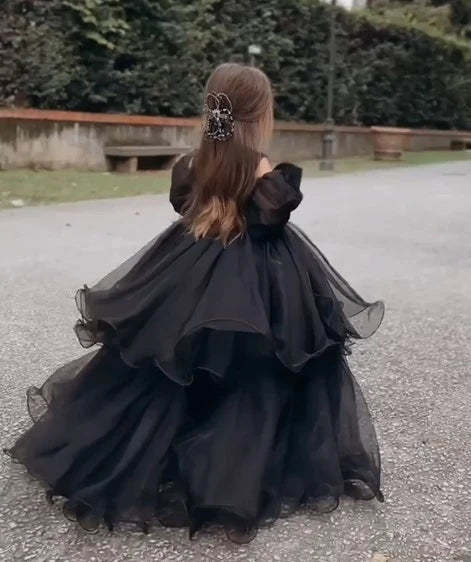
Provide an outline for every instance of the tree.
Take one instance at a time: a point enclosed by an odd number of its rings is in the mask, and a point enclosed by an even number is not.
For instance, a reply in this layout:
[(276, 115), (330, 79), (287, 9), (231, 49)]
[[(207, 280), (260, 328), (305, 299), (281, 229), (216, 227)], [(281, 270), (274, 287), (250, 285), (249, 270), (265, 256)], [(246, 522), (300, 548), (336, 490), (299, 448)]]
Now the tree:
[[(0, 21), (0, 104), (30, 105), (34, 107), (187, 116), (196, 115), (201, 111), (203, 86), (212, 68), (223, 61), (247, 61), (247, 47), (253, 43), (261, 44), (262, 54), (256, 61), (272, 79), (276, 100), (276, 116), (281, 119), (320, 122), (324, 120), (327, 83), (328, 43), (331, 7), (316, 0), (198, 0), (0, 0), (3, 11)], [(446, 128), (471, 126), (471, 44), (464, 39), (426, 30), (420, 17), (390, 21), (383, 15), (371, 11), (352, 13), (336, 8), (337, 52), (335, 90), (335, 118), (338, 123), (424, 126)], [(460, 12), (456, 4), (456, 23), (466, 28), (466, 11)]]
[(32, 105), (36, 107), (66, 106), (69, 98), (69, 86), (75, 62), (72, 47), (63, 31), (63, 19), (56, 14), (55, 8), (58, 3), (53, 0), (49, 2), (28, 0), (2, 0), (2, 17), (0, 21), (0, 104)]

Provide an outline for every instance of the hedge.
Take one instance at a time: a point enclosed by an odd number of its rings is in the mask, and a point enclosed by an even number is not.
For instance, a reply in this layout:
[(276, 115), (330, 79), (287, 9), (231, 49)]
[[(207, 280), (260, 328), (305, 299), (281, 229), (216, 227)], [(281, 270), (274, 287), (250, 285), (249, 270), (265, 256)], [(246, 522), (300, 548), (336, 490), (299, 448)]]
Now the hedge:
[[(319, 122), (325, 117), (330, 6), (313, 0), (164, 0), (2, 0), (5, 6), (0, 23), (0, 105), (20, 105), (40, 108), (187, 116), (200, 113), (202, 87), (212, 67), (226, 60), (247, 61), (247, 46), (252, 43), (261, 44), (263, 51), (258, 63), (271, 77), (275, 88), (277, 118)], [(428, 34), (413, 27), (390, 24), (370, 16), (336, 9), (338, 39), (335, 90), (335, 118), (338, 123), (372, 125), (377, 124), (440, 128), (471, 128), (471, 43)]]

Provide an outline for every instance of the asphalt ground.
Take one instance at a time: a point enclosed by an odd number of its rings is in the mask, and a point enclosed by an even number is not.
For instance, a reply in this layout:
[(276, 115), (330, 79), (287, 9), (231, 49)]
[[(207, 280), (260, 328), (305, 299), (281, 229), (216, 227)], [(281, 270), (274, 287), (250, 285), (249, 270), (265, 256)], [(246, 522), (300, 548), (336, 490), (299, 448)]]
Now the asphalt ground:
[[(471, 162), (463, 162), (304, 180), (305, 201), (293, 217), (352, 284), (367, 299), (383, 298), (388, 306), (382, 329), (370, 340), (356, 345), (350, 362), (366, 396), (376, 424), (382, 454), (385, 503), (343, 501), (334, 514), (313, 516), (302, 512), (261, 531), (252, 543), (244, 547), (231, 544), (220, 531), (202, 532), (190, 543), (185, 530), (152, 529), (148, 537), (127, 526), (111, 534), (103, 529), (96, 535), (88, 535), (62, 517), (59, 505), (47, 505), (40, 485), (6, 457), (0, 459), (0, 561), (63, 562), (237, 561), (242, 562), (367, 562), (371, 560), (400, 562), (451, 561), (471, 562), (471, 341)], [(72, 297), (79, 286), (92, 283), (129, 256), (175, 218), (163, 195), (136, 198), (0, 211), (0, 444), (9, 445), (29, 424), (24, 393), (29, 384), (40, 384), (55, 368), (82, 353), (71, 329), (77, 315)]]

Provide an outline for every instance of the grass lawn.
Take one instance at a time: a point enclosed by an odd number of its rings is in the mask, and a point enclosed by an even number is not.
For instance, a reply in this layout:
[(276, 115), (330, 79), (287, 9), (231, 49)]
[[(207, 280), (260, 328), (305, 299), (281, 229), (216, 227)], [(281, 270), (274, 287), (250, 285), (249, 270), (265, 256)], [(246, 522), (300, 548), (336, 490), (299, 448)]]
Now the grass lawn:
[[(398, 162), (376, 161), (371, 158), (363, 157), (354, 157), (335, 160), (335, 170), (333, 173), (352, 173), (379, 169), (377, 170), (392, 168), (431, 164), (456, 161), (471, 160), (471, 152), (467, 151), (427, 151), (423, 152), (411, 152), (405, 153), (402, 161)], [(303, 168), (305, 176), (309, 177), (318, 176), (327, 176), (332, 174), (332, 172), (321, 172), (319, 169), (319, 161), (311, 160), (300, 164)]]
[(49, 204), (103, 198), (121, 197), (153, 193), (161, 193), (168, 191), (170, 183), (170, 172), (137, 173), (132, 175), (68, 170), (48, 171), (12, 170), (0, 172), (0, 207), (8, 207), (15, 206), (15, 200), (21, 200), (26, 205)]
[[(161, 193), (168, 191), (170, 183), (170, 172), (135, 173), (131, 175), (67, 170), (57, 171), (47, 171), (13, 170), (0, 172), (0, 208), (28, 205), (49, 204), (101, 198), (108, 198)], [(377, 169), (464, 160), (471, 160), (471, 152), (432, 151), (416, 153), (407, 153), (400, 163), (374, 161), (370, 158), (360, 157), (340, 159), (335, 162), (335, 173), (351, 173)], [(301, 163), (306, 177), (323, 176), (330, 174), (319, 170), (319, 162), (311, 160)]]

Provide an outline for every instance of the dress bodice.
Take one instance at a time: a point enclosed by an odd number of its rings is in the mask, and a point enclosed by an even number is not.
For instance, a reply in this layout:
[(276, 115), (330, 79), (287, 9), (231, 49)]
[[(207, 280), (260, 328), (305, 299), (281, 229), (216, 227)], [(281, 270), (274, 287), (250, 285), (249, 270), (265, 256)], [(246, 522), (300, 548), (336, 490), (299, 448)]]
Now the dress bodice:
[[(289, 221), (291, 212), (297, 208), (301, 202), (303, 197), (300, 188), (302, 169), (295, 165), (283, 163), (278, 165), (270, 172), (257, 179), (254, 183), (253, 191), (247, 205), (245, 216), (249, 233), (259, 234), (263, 232), (268, 233), (281, 228)], [(194, 182), (190, 168), (191, 154), (182, 158), (174, 167), (172, 174), (172, 182), (170, 192), (170, 201), (177, 213), (182, 214), (192, 193)]]

